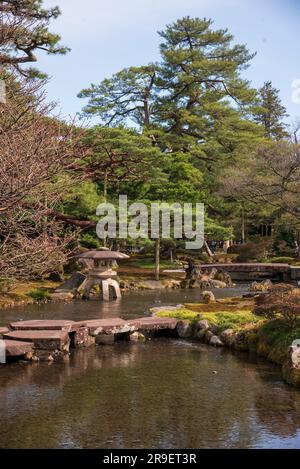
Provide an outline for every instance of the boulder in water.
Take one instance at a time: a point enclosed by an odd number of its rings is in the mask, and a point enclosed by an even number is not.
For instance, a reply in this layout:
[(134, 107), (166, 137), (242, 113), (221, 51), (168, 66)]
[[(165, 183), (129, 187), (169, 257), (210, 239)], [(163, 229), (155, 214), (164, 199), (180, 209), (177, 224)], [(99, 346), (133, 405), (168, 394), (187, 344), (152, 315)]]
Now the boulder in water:
[(260, 292), (264, 293), (267, 292), (272, 289), (273, 285), (271, 281), (269, 279), (262, 282), (253, 282), (250, 287), (250, 291), (255, 292)]
[(189, 321), (179, 321), (177, 325), (177, 332), (180, 338), (188, 338), (192, 337), (193, 333), (192, 327)]
[(289, 384), (293, 385), (300, 388), (300, 347), (296, 346), (290, 346), (288, 357), (282, 368), (282, 372), (284, 380)]
[(146, 339), (144, 335), (144, 334), (141, 333), (137, 331), (136, 331), (130, 334), (130, 341), (135, 342), (144, 342)]
[(212, 303), (216, 301), (215, 298), (214, 294), (210, 291), (204, 291), (202, 294), (202, 300), (207, 304)]
[(210, 340), (209, 343), (212, 346), (219, 347), (223, 347), (224, 345), (220, 338), (216, 335), (213, 335)]

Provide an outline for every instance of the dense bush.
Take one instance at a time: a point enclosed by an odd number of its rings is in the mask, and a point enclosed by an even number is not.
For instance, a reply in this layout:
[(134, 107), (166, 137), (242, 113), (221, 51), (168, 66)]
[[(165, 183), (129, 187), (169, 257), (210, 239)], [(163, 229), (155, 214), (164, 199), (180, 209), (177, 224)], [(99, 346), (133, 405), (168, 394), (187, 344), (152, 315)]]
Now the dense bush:
[(278, 256), (293, 256), (295, 252), (295, 233), (289, 228), (281, 226), (278, 230), (277, 230), (273, 246), (274, 254)]
[(47, 290), (37, 289), (33, 289), (27, 294), (36, 301), (42, 301), (46, 302), (46, 301), (50, 300), (51, 297), (49, 292)]
[(238, 254), (236, 261), (239, 262), (247, 262), (256, 261), (260, 262), (267, 256), (269, 251), (271, 247), (272, 242), (270, 239), (257, 242), (256, 241), (231, 246), (228, 250), (228, 254)]
[(263, 316), (269, 319), (275, 319), (280, 318), (291, 328), (295, 327), (300, 317), (300, 289), (298, 289), (288, 285), (276, 285), (268, 294), (262, 295), (256, 299), (256, 305), (254, 309), (254, 313), (259, 316)]

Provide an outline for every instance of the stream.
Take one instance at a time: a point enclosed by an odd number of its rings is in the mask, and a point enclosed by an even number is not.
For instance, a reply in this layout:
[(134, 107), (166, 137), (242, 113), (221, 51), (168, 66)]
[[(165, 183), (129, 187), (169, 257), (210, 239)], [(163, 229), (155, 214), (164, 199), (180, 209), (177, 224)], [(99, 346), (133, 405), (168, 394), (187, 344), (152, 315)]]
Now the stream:
[[(140, 344), (119, 342), (114, 345), (75, 350), (63, 360), (52, 363), (14, 363), (0, 367), (0, 412), (3, 431), (0, 442), (0, 448), (220, 448), (300, 448), (300, 391), (284, 384), (281, 378), (280, 368), (256, 357), (223, 349), (216, 349), (198, 343), (166, 338), (160, 338)], [(151, 306), (199, 301), (199, 291), (165, 290), (128, 293), (118, 302), (103, 303), (99, 301), (31, 305), (0, 311), (0, 325), (20, 319), (57, 318), (75, 319), (114, 317), (133, 318), (148, 313)], [(217, 297), (240, 295), (247, 290), (247, 285), (239, 285), (233, 289), (215, 291)]]

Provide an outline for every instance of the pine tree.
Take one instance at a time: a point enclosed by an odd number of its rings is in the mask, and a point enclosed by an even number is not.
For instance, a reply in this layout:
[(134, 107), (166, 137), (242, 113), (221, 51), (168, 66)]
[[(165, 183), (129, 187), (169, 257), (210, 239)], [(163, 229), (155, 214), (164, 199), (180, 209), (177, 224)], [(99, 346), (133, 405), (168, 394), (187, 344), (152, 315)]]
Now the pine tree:
[[(183, 137), (190, 138), (200, 146), (204, 147), (213, 138), (215, 143), (224, 148), (231, 149), (237, 135), (241, 136), (247, 129), (255, 132), (255, 127), (245, 120), (255, 99), (256, 91), (249, 87), (249, 83), (241, 78), (240, 72), (246, 68), (253, 57), (244, 45), (232, 45), (233, 37), (227, 30), (212, 30), (213, 20), (186, 17), (170, 25), (160, 34), (163, 39), (161, 46), (162, 61), (157, 86), (164, 90), (161, 96), (158, 108), (157, 121), (163, 124), (169, 133), (174, 133)], [(216, 154), (216, 148), (211, 152)]]
[(156, 66), (151, 64), (147, 66), (137, 67), (132, 67), (122, 70), (114, 75), (109, 79), (104, 79), (100, 85), (93, 84), (79, 93), (78, 97), (89, 99), (88, 103), (83, 110), (84, 115), (89, 116), (99, 116), (102, 124), (107, 125), (114, 126), (126, 123), (130, 123), (143, 129), (147, 128), (151, 125), (154, 103), (154, 97), (156, 74)]
[(0, 69), (4, 67), (15, 70), (22, 75), (31, 77), (44, 76), (34, 68), (24, 69), (21, 65), (37, 62), (36, 51), (44, 51), (50, 54), (63, 54), (67, 53), (69, 49), (59, 44), (61, 38), (59, 35), (51, 33), (48, 28), (51, 20), (55, 19), (60, 15), (60, 11), (58, 7), (47, 9), (43, 7), (43, 0), (6, 0), (0, 2), (0, 22), (1, 26), (0, 43)]
[(265, 130), (265, 135), (269, 138), (279, 140), (287, 136), (286, 127), (284, 120), (287, 116), (286, 109), (282, 104), (279, 94), (279, 90), (278, 90), (272, 86), (272, 82), (268, 80), (264, 85), (259, 91), (259, 99), (261, 108), (256, 119), (258, 123), (262, 124)]
[(234, 44), (232, 35), (225, 29), (214, 30), (212, 20), (185, 17), (168, 26), (160, 34), (163, 40), (160, 48), (161, 60), (152, 66), (125, 69), (108, 79), (81, 92), (79, 96), (90, 99), (84, 110), (85, 114), (98, 116), (102, 124), (113, 126), (118, 124), (138, 126), (140, 133), (150, 136), (154, 147), (160, 150), (158, 154), (158, 164), (165, 176), (164, 184), (154, 180), (149, 181), (148, 188), (143, 187), (143, 197), (152, 200), (205, 202), (208, 208), (207, 216), (215, 219), (214, 230), (218, 227), (221, 233), (224, 224), (223, 207), (219, 210), (218, 221), (215, 216), (218, 200), (215, 196), (226, 167), (237, 164), (239, 160), (239, 147), (259, 141), (264, 137), (263, 128), (253, 121), (253, 109), (257, 102), (257, 90), (251, 88), (248, 81), (242, 78), (241, 74), (248, 66), (253, 56), (244, 45)]
[(134, 193), (134, 189), (139, 188), (139, 185), (152, 179), (157, 181), (159, 172), (159, 164), (161, 155), (159, 149), (153, 146), (151, 139), (144, 135), (139, 134), (136, 130), (119, 127), (114, 128), (95, 126), (87, 131), (83, 143), (86, 148), (87, 154), (84, 164), (84, 170), (89, 176), (89, 178), (98, 183), (105, 199), (109, 196), (113, 198), (125, 192), (121, 191), (126, 189), (127, 194), (133, 193), (133, 197), (138, 197), (138, 194)]

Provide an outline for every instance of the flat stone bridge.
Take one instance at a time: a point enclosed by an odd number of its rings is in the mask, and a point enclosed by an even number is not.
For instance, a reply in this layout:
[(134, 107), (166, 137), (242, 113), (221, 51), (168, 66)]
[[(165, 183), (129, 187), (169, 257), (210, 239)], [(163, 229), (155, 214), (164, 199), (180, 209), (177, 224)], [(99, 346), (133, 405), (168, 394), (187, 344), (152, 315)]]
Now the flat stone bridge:
[(68, 353), (70, 348), (87, 347), (93, 345), (112, 345), (117, 339), (140, 340), (140, 335), (135, 333), (141, 333), (147, 336), (159, 333), (165, 335), (175, 334), (178, 320), (170, 318), (148, 317), (143, 317), (131, 320), (126, 320), (119, 318), (85, 320), (77, 322), (69, 320), (33, 320), (14, 322), (5, 327), (0, 327), (0, 363), (6, 363), (6, 360), (11, 358), (32, 360), (36, 361), (43, 360), (47, 360), (52, 361), (56, 358)]
[[(275, 263), (231, 263), (225, 264), (217, 263), (215, 264), (205, 264), (197, 265), (201, 270), (205, 270), (209, 272), (214, 269), (225, 271), (232, 275), (233, 278), (250, 279), (265, 277), (277, 278), (284, 281), (295, 280), (300, 280), (300, 267), (295, 266), (290, 266), (289, 264)], [(179, 270), (164, 270), (165, 273), (184, 273), (185, 271), (181, 269)]]

